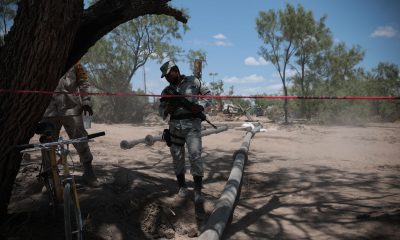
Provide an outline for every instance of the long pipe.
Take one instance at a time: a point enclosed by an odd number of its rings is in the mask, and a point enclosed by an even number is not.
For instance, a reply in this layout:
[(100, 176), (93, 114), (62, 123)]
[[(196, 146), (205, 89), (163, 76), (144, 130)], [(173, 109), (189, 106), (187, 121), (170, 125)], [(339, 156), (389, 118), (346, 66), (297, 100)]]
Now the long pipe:
[(238, 199), (238, 194), (241, 184), (244, 167), (248, 157), (247, 155), (252, 137), (254, 136), (256, 132), (259, 132), (262, 126), (260, 125), (251, 130), (247, 132), (242, 143), (240, 148), (233, 155), (234, 159), (233, 166), (230, 175), (222, 193), (216, 204), (214, 209), (208, 220), (204, 229), (205, 229), (199, 237), (198, 240), (219, 240), (223, 233), (230, 217), (233, 213), (234, 208), (236, 199)]
[[(157, 141), (163, 141), (162, 136), (159, 135), (155, 136), (151, 135), (147, 135), (145, 138), (134, 140), (122, 140), (120, 143), (120, 147), (123, 149), (128, 149), (132, 148), (138, 144), (143, 143), (144, 143), (148, 146), (154, 145), (153, 144)], [(209, 129), (202, 131), (201, 136), (205, 136), (222, 132), (228, 130), (228, 126), (226, 125), (222, 126), (221, 126), (216, 129)]]

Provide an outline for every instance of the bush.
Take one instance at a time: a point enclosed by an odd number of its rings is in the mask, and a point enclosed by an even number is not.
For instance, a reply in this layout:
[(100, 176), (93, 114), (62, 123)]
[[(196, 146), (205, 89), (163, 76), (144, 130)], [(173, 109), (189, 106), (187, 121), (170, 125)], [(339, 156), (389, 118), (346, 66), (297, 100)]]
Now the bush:
[(93, 97), (94, 109), (95, 113), (93, 119), (94, 122), (109, 123), (139, 123), (143, 122), (144, 117), (151, 112), (154, 111), (150, 106), (149, 102), (147, 97), (123, 96), (104, 96), (100, 97)]

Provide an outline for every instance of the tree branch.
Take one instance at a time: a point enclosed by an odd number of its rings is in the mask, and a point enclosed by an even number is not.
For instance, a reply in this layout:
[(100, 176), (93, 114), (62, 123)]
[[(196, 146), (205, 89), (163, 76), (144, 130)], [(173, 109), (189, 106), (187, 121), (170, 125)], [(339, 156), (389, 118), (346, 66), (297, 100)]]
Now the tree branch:
[(186, 23), (188, 19), (183, 13), (183, 12), (169, 6), (168, 3), (171, 0), (101, 0), (96, 3), (84, 11), (80, 26), (77, 32), (72, 50), (67, 62), (66, 69), (68, 69), (82, 57), (88, 50), (92, 46), (105, 35), (113, 29), (123, 23), (135, 18), (149, 14), (166, 15), (174, 17), (179, 22)]

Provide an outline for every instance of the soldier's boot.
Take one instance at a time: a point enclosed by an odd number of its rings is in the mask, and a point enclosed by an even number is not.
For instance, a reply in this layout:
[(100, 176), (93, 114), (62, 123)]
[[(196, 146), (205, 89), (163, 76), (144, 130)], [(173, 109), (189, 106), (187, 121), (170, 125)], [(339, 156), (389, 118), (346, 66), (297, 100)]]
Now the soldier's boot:
[(202, 177), (200, 176), (193, 176), (194, 180), (194, 194), (195, 212), (196, 218), (199, 220), (204, 220), (206, 216), (205, 210), (204, 207), (204, 198), (202, 195), (201, 188), (202, 190)]
[(84, 183), (89, 186), (92, 187), (99, 187), (100, 185), (95, 174), (93, 170), (92, 163), (90, 162), (85, 162), (87, 163), (83, 163), (84, 171), (82, 178)]
[(194, 180), (194, 199), (195, 203), (203, 203), (204, 201), (204, 196), (203, 198), (201, 190), (202, 188), (202, 176), (193, 176)]
[(177, 176), (176, 174), (179, 189), (178, 194), (179, 197), (183, 198), (187, 198), (188, 194), (188, 190), (186, 185), (185, 176), (184, 174), (178, 174)]

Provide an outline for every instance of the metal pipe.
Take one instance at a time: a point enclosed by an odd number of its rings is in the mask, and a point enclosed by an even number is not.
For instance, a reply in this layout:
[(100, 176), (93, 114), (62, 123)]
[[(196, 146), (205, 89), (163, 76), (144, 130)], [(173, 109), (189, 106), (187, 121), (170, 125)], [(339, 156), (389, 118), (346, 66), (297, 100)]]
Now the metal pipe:
[(208, 220), (204, 229), (205, 229), (199, 237), (198, 240), (219, 240), (223, 233), (230, 217), (232, 216), (236, 200), (238, 200), (238, 193), (240, 188), (245, 164), (248, 158), (247, 153), (249, 149), (251, 139), (256, 134), (254, 133), (259, 132), (262, 126), (260, 125), (251, 130), (247, 132), (242, 143), (240, 148), (233, 155), (234, 159), (233, 166), (230, 175), (222, 193), (220, 198), (218, 199), (214, 209)]
[(228, 126), (226, 125), (222, 125), (224, 126), (220, 126), (216, 129), (213, 128), (207, 129), (203, 131), (202, 130), (201, 136), (204, 137), (202, 136), (207, 136), (213, 134), (215, 134), (228, 130)]
[(143, 139), (132, 140), (128, 141), (129, 140), (122, 140), (120, 143), (120, 148), (123, 149), (129, 149), (140, 143), (145, 143), (145, 138), (141, 138)]
[[(148, 146), (150, 146), (154, 144), (155, 142), (159, 141), (163, 141), (162, 136), (160, 135), (155, 136), (151, 135), (147, 135), (145, 138), (134, 140), (129, 140), (131, 141), (126, 140), (122, 140), (120, 143), (121, 150), (122, 149), (128, 149), (132, 148), (138, 144), (143, 143), (144, 143)], [(205, 136), (222, 132), (228, 130), (228, 126), (224, 125), (225, 126), (221, 126), (216, 129), (209, 129), (202, 131), (201, 135), (202, 137)]]

